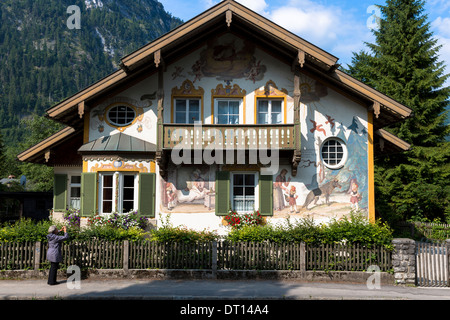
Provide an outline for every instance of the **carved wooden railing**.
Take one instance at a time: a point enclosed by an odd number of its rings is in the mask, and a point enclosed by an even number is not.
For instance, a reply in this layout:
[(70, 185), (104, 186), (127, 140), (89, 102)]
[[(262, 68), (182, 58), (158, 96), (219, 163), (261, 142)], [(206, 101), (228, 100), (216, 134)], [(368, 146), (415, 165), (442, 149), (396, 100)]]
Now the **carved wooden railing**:
[(194, 148), (203, 149), (209, 146), (214, 148), (239, 150), (258, 149), (262, 148), (273, 149), (277, 148), (279, 149), (292, 150), (296, 147), (295, 143), (294, 124), (288, 124), (266, 125), (262, 124), (254, 125), (218, 125), (204, 124), (200, 125), (182, 124), (164, 124), (163, 133), (163, 149), (171, 149), (176, 146), (194, 149)]

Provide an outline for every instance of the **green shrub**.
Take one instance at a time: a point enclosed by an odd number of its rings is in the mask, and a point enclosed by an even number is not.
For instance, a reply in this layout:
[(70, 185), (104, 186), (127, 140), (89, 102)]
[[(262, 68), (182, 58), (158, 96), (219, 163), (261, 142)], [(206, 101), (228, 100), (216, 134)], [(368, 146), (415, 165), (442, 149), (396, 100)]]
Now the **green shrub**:
[(10, 224), (5, 224), (0, 230), (0, 242), (21, 242), (30, 241), (34, 242), (39, 241), (45, 241), (48, 233), (48, 229), (52, 224), (52, 222), (48, 220), (44, 220), (39, 222), (36, 222), (30, 219), (22, 219)]
[(357, 243), (369, 246), (376, 245), (380, 245), (391, 249), (391, 243), (393, 238), (392, 231), (387, 225), (378, 221), (375, 223), (369, 223), (366, 218), (353, 214), (348, 218), (344, 218), (340, 220), (334, 220), (326, 224), (315, 224), (312, 219), (302, 219), (292, 222), (288, 219), (285, 224), (258, 226), (246, 226), (239, 229), (232, 230), (227, 236), (227, 240), (236, 241), (267, 241), (280, 243), (283, 242), (292, 242), (296, 243), (303, 242), (310, 244), (338, 243), (343, 241), (347, 243)]
[[(112, 241), (117, 240), (128, 240), (132, 241), (143, 240), (148, 234), (142, 229), (138, 227), (130, 227), (127, 229), (115, 227), (112, 225), (106, 225), (98, 226), (92, 225), (81, 229), (76, 225), (70, 224), (66, 227), (69, 234), (69, 241), (96, 239), (101, 240), (108, 240)], [(60, 229), (63, 225), (47, 220), (36, 222), (30, 219), (23, 219), (11, 224), (4, 225), (0, 230), (0, 242), (46, 241), (49, 227), (54, 224)]]
[(129, 227), (128, 229), (118, 228), (111, 225), (97, 226), (92, 225), (82, 229), (78, 230), (69, 231), (70, 239), (75, 240), (85, 241), (91, 239), (101, 240), (116, 241), (121, 241), (125, 240), (136, 241), (142, 240), (148, 235), (143, 229), (136, 227)]
[(180, 227), (164, 226), (156, 230), (152, 230), (150, 234), (150, 240), (154, 241), (163, 242), (200, 242), (215, 241), (219, 239), (217, 232), (205, 230), (201, 231), (192, 230), (184, 226)]

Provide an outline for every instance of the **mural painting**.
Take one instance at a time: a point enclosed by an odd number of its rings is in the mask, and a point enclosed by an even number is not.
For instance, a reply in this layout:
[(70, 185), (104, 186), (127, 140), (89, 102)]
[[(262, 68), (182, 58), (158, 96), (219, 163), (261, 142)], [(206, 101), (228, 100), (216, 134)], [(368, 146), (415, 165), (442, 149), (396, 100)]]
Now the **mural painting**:
[(183, 166), (169, 171), (167, 181), (162, 178), (160, 180), (162, 193), (161, 194), (161, 212), (168, 213), (195, 213), (214, 212), (215, 208), (215, 174), (209, 167), (195, 166)]
[[(319, 153), (322, 142), (321, 136), (325, 137), (326, 133), (322, 133), (316, 137), (313, 150), (305, 153), (299, 168), (299, 172), (294, 179), (291, 175), (290, 166), (280, 166), (280, 170), (274, 178), (273, 188), (274, 218), (296, 217), (300, 218), (311, 217), (315, 219), (341, 218), (353, 211), (368, 212), (368, 187), (367, 174), (368, 170), (367, 153), (367, 131), (357, 117), (353, 117), (352, 121), (347, 126), (341, 125), (335, 136), (343, 141), (348, 151), (348, 157), (343, 167), (336, 169), (330, 169), (325, 166), (320, 159)], [(317, 130), (318, 126), (315, 122), (310, 128)], [(313, 131), (308, 130), (311, 137)]]
[(207, 42), (207, 47), (200, 53), (200, 57), (192, 66), (190, 74), (194, 76), (193, 82), (200, 80), (204, 77), (216, 77), (217, 80), (222, 80), (229, 81), (235, 79), (241, 78), (252, 81), (262, 80), (266, 71), (266, 66), (261, 63), (261, 60), (257, 60), (255, 56), (255, 45), (231, 34), (226, 34), (222, 36), (214, 38)]

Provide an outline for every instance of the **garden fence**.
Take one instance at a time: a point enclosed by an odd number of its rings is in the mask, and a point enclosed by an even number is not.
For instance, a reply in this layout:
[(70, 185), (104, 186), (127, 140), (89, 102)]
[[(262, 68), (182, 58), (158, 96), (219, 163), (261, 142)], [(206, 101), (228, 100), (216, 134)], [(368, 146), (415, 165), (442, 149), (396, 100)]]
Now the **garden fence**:
[[(371, 265), (377, 265), (381, 271), (387, 271), (391, 269), (391, 252), (384, 247), (378, 246), (371, 248), (358, 244), (351, 245), (335, 244), (308, 245), (303, 243), (242, 242), (221, 241), (217, 242), (177, 243), (165, 243), (146, 241), (137, 242), (129, 241), (109, 241), (92, 240), (62, 243), (63, 259), (62, 268), (75, 264), (81, 268), (106, 269), (202, 269), (225, 270), (315, 270), (364, 271)], [(0, 270), (15, 270), (48, 268), (49, 264), (46, 258), (47, 242), (31, 242), (19, 243), (9, 242), (0, 243)]]
[(416, 222), (400, 222), (396, 224), (396, 228), (401, 232), (408, 233), (411, 238), (419, 237), (423, 237), (429, 239), (442, 240), (450, 238), (450, 224), (432, 223), (414, 221)]

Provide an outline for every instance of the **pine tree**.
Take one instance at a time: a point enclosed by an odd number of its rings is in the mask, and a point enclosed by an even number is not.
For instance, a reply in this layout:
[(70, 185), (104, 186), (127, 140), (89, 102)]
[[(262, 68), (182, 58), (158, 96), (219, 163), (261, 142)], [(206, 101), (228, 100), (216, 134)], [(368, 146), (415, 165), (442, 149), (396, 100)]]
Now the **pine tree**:
[(410, 219), (439, 219), (450, 220), (450, 145), (444, 140), (450, 132), (450, 127), (446, 125), (447, 113), (445, 109), (449, 102), (450, 88), (444, 86), (449, 75), (444, 73), (444, 63), (439, 61), (438, 53), (441, 48), (433, 37), (427, 17), (424, 13), (424, 2), (416, 0), (387, 0), (385, 6), (379, 6), (383, 15), (378, 30), (373, 30), (375, 37), (375, 44), (367, 43), (369, 50), (354, 54), (351, 65), (346, 71), (355, 77), (412, 109), (413, 117), (391, 126), (388, 130), (413, 145), (411, 150), (398, 155), (382, 157), (376, 160), (376, 208), (385, 218)]

